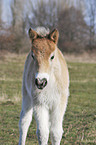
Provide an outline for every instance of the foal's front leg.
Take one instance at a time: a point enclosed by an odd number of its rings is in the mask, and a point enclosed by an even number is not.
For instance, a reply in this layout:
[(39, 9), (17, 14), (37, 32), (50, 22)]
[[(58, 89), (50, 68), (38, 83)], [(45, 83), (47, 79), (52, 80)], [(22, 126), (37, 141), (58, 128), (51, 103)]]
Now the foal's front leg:
[(20, 136), (19, 141), (19, 145), (25, 145), (26, 138), (28, 129), (32, 119), (32, 112), (33, 112), (31, 108), (30, 110), (29, 110), (26, 112), (25, 112), (22, 110), (21, 112), (19, 124)]
[(59, 116), (58, 119), (56, 117), (54, 121), (52, 121), (51, 126), (51, 131), (50, 129), (51, 137), (52, 145), (60, 145), (61, 140), (63, 132), (62, 124), (62, 120)]
[(19, 145), (25, 145), (26, 138), (28, 130), (30, 124), (32, 119), (33, 109), (31, 105), (31, 100), (27, 97), (29, 96), (26, 96), (27, 100), (25, 101), (23, 97), (23, 99), (22, 112), (21, 110), (19, 125), (19, 130), (20, 134), (19, 141)]
[(51, 131), (50, 129), (51, 137), (52, 145), (60, 145), (61, 139), (62, 139), (63, 129), (62, 125), (63, 119), (64, 114), (66, 109), (66, 103), (62, 105), (65, 107), (62, 107), (62, 110), (60, 106), (56, 106), (58, 107), (52, 112), (51, 117)]
[(37, 126), (37, 134), (39, 145), (47, 145), (49, 136), (49, 117), (48, 110), (43, 106), (36, 106), (35, 108), (34, 106), (34, 110)]

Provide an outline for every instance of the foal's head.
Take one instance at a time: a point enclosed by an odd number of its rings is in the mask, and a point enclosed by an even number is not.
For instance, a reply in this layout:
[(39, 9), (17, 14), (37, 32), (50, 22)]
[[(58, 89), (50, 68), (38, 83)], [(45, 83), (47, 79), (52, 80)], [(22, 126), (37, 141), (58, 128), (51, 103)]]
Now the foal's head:
[(38, 89), (43, 89), (48, 83), (49, 77), (52, 70), (52, 65), (55, 60), (55, 51), (57, 47), (56, 47), (58, 40), (58, 35), (59, 35), (57, 30), (55, 29), (51, 32), (49, 34), (43, 35), (38, 34), (37, 32), (30, 28), (29, 31), (29, 36), (31, 40), (32, 46), (31, 51), (31, 55), (34, 62), (35, 68), (36, 66), (35, 79), (35, 83)]

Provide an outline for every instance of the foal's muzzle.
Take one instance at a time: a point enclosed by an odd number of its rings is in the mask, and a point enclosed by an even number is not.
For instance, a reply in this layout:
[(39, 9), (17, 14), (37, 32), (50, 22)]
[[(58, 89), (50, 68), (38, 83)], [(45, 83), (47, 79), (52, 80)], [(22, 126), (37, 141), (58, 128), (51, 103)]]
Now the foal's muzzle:
[(40, 79), (41, 78), (36, 78), (35, 81), (35, 83), (38, 89), (43, 89), (47, 84), (47, 79), (46, 78)]

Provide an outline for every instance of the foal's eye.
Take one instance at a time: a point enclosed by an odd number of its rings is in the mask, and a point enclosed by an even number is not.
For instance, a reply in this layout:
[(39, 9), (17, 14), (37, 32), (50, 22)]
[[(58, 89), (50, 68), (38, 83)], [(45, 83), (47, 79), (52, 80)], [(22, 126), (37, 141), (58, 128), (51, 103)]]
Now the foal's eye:
[(52, 57), (51, 55), (51, 60), (55, 59), (54, 58), (54, 54)]

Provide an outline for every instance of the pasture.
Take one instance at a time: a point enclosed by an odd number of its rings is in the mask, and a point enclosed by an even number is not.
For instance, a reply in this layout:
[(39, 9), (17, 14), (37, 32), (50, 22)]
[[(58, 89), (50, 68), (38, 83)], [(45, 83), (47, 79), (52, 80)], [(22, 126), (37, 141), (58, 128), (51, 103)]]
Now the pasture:
[[(69, 60), (68, 62), (67, 60), (69, 70), (70, 78), (70, 93), (67, 110), (65, 116), (63, 124), (64, 132), (62, 140), (61, 145), (96, 145), (96, 62), (92, 63), (86, 62), (78, 62)], [(22, 76), (26, 55), (6, 54), (6, 51), (4, 55), (0, 55), (0, 145), (16, 145), (18, 144), (19, 136), (19, 130), (18, 126), (20, 113), (21, 109), (21, 102), (22, 98), (21, 94)], [(36, 124), (34, 118), (29, 129), (26, 142), (26, 145), (38, 145), (38, 143), (36, 135)], [(49, 141), (49, 145), (51, 145), (50, 140)]]

